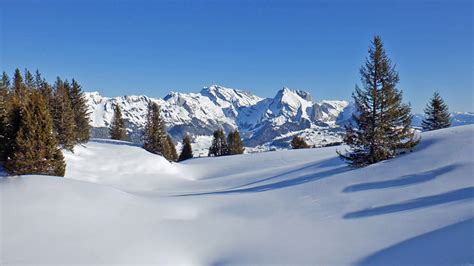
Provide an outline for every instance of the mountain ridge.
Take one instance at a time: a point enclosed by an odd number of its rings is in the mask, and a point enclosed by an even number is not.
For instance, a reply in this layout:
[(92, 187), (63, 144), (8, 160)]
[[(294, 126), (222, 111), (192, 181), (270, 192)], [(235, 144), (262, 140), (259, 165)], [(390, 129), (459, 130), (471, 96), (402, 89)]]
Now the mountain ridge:
[[(235, 89), (217, 85), (210, 85), (195, 93), (170, 92), (164, 98), (154, 98), (143, 95), (129, 95), (114, 97), (103, 97), (97, 91), (85, 93), (91, 115), (92, 137), (97, 138), (108, 138), (108, 127), (113, 116), (113, 105), (118, 104), (121, 108), (131, 141), (140, 143), (143, 128), (146, 122), (147, 105), (151, 102), (156, 102), (160, 107), (162, 116), (170, 135), (178, 144), (184, 135), (191, 134), (196, 154), (205, 155), (214, 129), (222, 128), (227, 132), (238, 128), (249, 152), (288, 148), (290, 139), (296, 135), (304, 137), (307, 142), (316, 146), (324, 146), (342, 142), (343, 125), (349, 121), (354, 108), (352, 103), (342, 100), (326, 100), (314, 101), (310, 93), (302, 90), (292, 89), (285, 87), (277, 91), (273, 98), (262, 98), (246, 90)], [(474, 113), (453, 114), (453, 125), (460, 125), (474, 122)], [(414, 126), (418, 127), (421, 122), (422, 116), (417, 114), (414, 118)]]

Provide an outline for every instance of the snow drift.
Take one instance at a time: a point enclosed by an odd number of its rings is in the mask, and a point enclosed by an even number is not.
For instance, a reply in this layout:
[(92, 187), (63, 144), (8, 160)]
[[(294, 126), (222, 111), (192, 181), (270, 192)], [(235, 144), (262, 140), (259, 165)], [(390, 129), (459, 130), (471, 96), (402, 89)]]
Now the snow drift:
[(474, 263), (473, 247), (474, 217), (474, 183), (472, 178), (474, 170), (474, 125), (422, 133), (422, 141), (414, 152), (361, 169), (351, 169), (337, 158), (335, 151), (344, 147), (283, 151), (225, 157), (193, 159), (182, 163), (170, 163), (129, 143), (93, 141), (66, 156), (68, 164), (66, 178), (43, 176), (26, 176), (0, 179), (1, 207), (1, 264), (50, 264), (127, 263), (220, 265), (235, 264), (406, 264), (470, 264)]

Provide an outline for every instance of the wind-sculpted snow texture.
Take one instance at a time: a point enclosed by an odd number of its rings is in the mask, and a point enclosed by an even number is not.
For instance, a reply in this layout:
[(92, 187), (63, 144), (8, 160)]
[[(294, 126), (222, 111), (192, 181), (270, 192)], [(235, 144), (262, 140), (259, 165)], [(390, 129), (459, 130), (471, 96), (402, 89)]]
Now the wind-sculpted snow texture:
[(65, 178), (45, 176), (25, 176), (0, 179), (1, 229), (0, 264), (157, 264), (178, 265), (182, 264), (205, 265), (255, 264), (314, 265), (408, 265), (466, 265), (474, 263), (474, 183), (472, 178), (474, 171), (474, 126), (470, 125), (422, 133), (422, 142), (410, 153), (360, 169), (352, 169), (339, 160), (335, 152), (344, 146), (299, 150), (287, 150), (211, 158), (190, 159), (182, 163), (171, 163), (130, 143), (113, 141), (94, 140), (65, 155), (68, 164)]

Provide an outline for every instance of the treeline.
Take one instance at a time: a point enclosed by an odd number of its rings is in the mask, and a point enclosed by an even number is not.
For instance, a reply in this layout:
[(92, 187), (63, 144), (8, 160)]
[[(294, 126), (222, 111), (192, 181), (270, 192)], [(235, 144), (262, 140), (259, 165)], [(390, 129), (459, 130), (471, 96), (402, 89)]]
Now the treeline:
[(8, 173), (13, 175), (30, 174), (39, 174), (64, 176), (66, 164), (61, 149), (73, 151), (74, 145), (87, 142), (90, 136), (89, 114), (83, 92), (80, 85), (76, 80), (72, 79), (71, 83), (58, 77), (54, 84), (50, 85), (37, 70), (34, 76), (27, 68), (22, 75), (19, 69), (15, 69), (12, 81), (4, 71), (0, 83), (0, 159)]

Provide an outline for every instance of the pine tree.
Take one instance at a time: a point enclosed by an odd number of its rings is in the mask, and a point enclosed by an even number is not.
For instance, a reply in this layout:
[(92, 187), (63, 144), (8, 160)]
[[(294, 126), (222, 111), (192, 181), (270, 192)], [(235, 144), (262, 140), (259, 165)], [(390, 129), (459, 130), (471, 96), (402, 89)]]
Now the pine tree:
[(188, 134), (183, 139), (183, 144), (182, 148), (178, 161), (183, 161), (188, 159), (193, 158), (192, 146), (191, 145), (191, 140)]
[(412, 149), (420, 140), (415, 138), (414, 133), (410, 127), (412, 118), (410, 106), (402, 103), (402, 92), (395, 87), (399, 81), (398, 73), (385, 53), (380, 36), (375, 36), (369, 51), (369, 57), (360, 71), (363, 88), (356, 87), (353, 96), (357, 113), (352, 115), (357, 126), (349, 125), (346, 126), (346, 134), (344, 140), (346, 144), (350, 146), (350, 150), (344, 155), (338, 152), (343, 159), (347, 160), (349, 164), (356, 167), (371, 164), (394, 157), (400, 152), (405, 150)]
[(2, 80), (0, 80), (0, 161), (6, 161), (8, 156), (7, 151), (9, 150), (9, 146), (11, 142), (9, 138), (9, 133), (10, 125), (8, 117), (8, 110), (7, 101), (9, 86), (9, 79), (5, 72), (3, 72)]
[(76, 136), (75, 127), (74, 114), (70, 100), (68, 91), (67, 84), (58, 77), (55, 86), (55, 91), (52, 110), (53, 114), (54, 128), (55, 135), (60, 145), (65, 149), (72, 151), (76, 142)]
[[(7, 158), (11, 156), (15, 148), (15, 141), (17, 134), (19, 130), (21, 119), (21, 113), (20, 113), (22, 106), (26, 103), (28, 95), (28, 91), (25, 84), (23, 82), (23, 78), (18, 68), (15, 71), (12, 85), (7, 96), (7, 106), (6, 104), (7, 120), (8, 120), (5, 134), (6, 134), (5, 138), (7, 141), (5, 147), (4, 157)], [(6, 84), (10, 83), (7, 75), (5, 73), (2, 77), (2, 81)]]
[(164, 149), (165, 151), (165, 158), (169, 160), (174, 162), (177, 161), (178, 157), (177, 153), (176, 148), (170, 135), (167, 135), (166, 140), (166, 144)]
[(6, 166), (7, 171), (11, 174), (17, 175), (28, 174), (34, 174), (57, 175), (64, 176), (65, 162), (60, 150), (58, 149), (56, 140), (53, 134), (53, 124), (51, 116), (45, 102), (40, 93), (35, 91), (31, 93), (26, 104), (21, 105), (20, 118), (20, 125), (18, 133), (15, 139), (15, 149), (11, 156), (7, 161)]
[(79, 143), (84, 143), (88, 141), (90, 137), (90, 132), (89, 115), (87, 103), (80, 85), (79, 85), (77, 81), (73, 79), (71, 89), (69, 94), (74, 114), (74, 119), (76, 127), (76, 141)]
[(241, 138), (238, 130), (232, 130), (234, 131), (230, 131), (227, 138), (228, 152), (229, 155), (243, 154), (245, 149)]
[(450, 122), (450, 115), (448, 109), (448, 107), (443, 100), (438, 92), (435, 92), (432, 98), (427, 106), (424, 111), (425, 113), (425, 118), (422, 122), (422, 128), (427, 131), (450, 127), (451, 123)]
[(310, 144), (309, 146), (305, 141), (303, 137), (295, 136), (294, 136), (291, 142), (291, 147), (294, 149), (303, 149), (310, 148)]
[(33, 90), (35, 87), (35, 82), (33, 76), (29, 70), (27, 69), (25, 69), (25, 75), (24, 73), (25, 79), (25, 85), (29, 90)]
[(209, 149), (208, 157), (215, 156), (221, 156), (228, 155), (228, 147), (225, 135), (222, 129), (219, 129), (213, 132), (213, 138), (211, 146)]
[(167, 135), (164, 123), (161, 118), (160, 111), (160, 107), (155, 103), (151, 102), (148, 107), (147, 121), (145, 126), (144, 133), (144, 149), (152, 153), (160, 155), (166, 156), (169, 149), (166, 149), (167, 141)]
[(127, 131), (125, 127), (125, 123), (122, 117), (121, 109), (120, 108), (118, 104), (114, 104), (114, 115), (111, 124), (110, 129), (110, 133), (111, 139), (120, 140), (128, 140)]
[(23, 78), (21, 74), (19, 69), (17, 68), (15, 71), (13, 81), (12, 93), (12, 97), (16, 99), (14, 100), (20, 103), (21, 102), (25, 102), (27, 97), (28, 93), (27, 87), (23, 81)]

